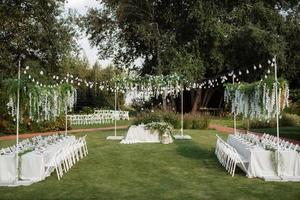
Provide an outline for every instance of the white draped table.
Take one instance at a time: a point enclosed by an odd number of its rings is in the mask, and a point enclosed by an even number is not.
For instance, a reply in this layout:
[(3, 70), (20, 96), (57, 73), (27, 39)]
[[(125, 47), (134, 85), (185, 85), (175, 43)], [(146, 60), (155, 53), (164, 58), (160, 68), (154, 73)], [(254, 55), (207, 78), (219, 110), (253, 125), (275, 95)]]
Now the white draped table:
[[(275, 153), (270, 150), (266, 150), (259, 146), (254, 145), (235, 135), (229, 135), (228, 140), (227, 138), (227, 143), (235, 148), (239, 154), (245, 158), (249, 162), (247, 166), (248, 166), (248, 172), (247, 177), (259, 177), (263, 178), (278, 177), (276, 170), (277, 165), (273, 161), (271, 155)], [(280, 177), (288, 179), (300, 179), (300, 157), (297, 151), (289, 150), (280, 150), (279, 169), (279, 173)]]
[(16, 181), (17, 176), (16, 169), (16, 157), (14, 153), (6, 155), (0, 155), (0, 184), (10, 184)]
[(119, 143), (124, 144), (143, 143), (160, 143), (159, 133), (157, 131), (153, 131), (146, 129), (145, 130), (145, 125), (140, 125), (136, 126), (134, 125), (130, 127), (125, 138)]
[(75, 136), (69, 136), (54, 144), (47, 146), (45, 152), (41, 153), (37, 151), (33, 151), (25, 154), (21, 156), (21, 163), (20, 178), (24, 180), (39, 181), (44, 179), (50, 174), (46, 174), (46, 168), (45, 166), (55, 158), (57, 152), (61, 151), (60, 150), (71, 142), (75, 141)]

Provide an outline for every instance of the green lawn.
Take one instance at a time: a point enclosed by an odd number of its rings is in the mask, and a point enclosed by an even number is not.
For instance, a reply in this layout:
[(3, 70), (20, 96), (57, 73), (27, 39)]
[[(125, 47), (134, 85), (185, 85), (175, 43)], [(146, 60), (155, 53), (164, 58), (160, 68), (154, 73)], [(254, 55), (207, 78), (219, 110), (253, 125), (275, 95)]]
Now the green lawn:
[[(188, 141), (177, 141), (171, 145), (153, 144), (145, 144), (123, 145), (113, 141), (106, 141), (104, 137), (114, 134), (110, 131), (102, 132), (89, 132), (87, 138), (89, 153), (90, 155), (79, 161), (59, 182), (54, 174), (44, 181), (25, 187), (10, 188), (4, 187), (0, 187), (0, 199), (20, 200), (31, 199), (56, 199), (60, 200), (67, 199), (131, 199), (129, 200), (176, 199), (182, 200), (189, 199), (236, 199), (241, 200), (264, 199), (299, 199), (300, 193), (300, 183), (293, 183), (289, 182), (285, 183), (268, 182), (258, 179), (247, 179), (243, 173), (239, 171), (235, 177), (230, 177), (218, 162), (214, 154), (215, 138), (216, 131), (211, 130), (199, 131), (185, 131), (192, 136), (194, 140)], [(0, 141), (0, 146), (5, 146), (13, 143), (13, 141)], [(125, 134), (126, 130), (118, 132)], [(84, 133), (75, 135), (77, 136), (84, 135)], [(227, 135), (220, 134), (223, 138)]]
[[(279, 132), (281, 137), (287, 138), (290, 139), (300, 140), (300, 128), (299, 126), (297, 127), (280, 127), (280, 131)], [(276, 135), (277, 133), (276, 128), (262, 128), (258, 129), (252, 129), (252, 131), (260, 132), (263, 133), (267, 133), (272, 135)]]

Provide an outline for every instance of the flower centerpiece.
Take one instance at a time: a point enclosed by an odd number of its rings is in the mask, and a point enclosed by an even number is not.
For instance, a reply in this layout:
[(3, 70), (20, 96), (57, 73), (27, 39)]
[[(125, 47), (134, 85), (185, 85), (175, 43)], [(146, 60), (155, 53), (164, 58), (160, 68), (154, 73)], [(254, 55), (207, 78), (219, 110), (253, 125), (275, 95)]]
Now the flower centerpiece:
[(152, 130), (150, 131), (152, 132), (157, 131), (159, 134), (160, 139), (163, 144), (168, 144), (173, 142), (172, 136), (172, 132), (173, 128), (169, 123), (163, 122), (152, 122), (145, 125), (146, 129)]

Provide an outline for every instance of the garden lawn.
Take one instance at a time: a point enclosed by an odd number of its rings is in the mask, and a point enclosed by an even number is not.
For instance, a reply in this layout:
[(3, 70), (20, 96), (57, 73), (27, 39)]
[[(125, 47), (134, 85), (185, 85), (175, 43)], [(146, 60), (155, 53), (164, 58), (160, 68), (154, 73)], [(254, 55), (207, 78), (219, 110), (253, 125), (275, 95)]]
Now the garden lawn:
[[(280, 127), (279, 131), (280, 135), (280, 137), (289, 138), (287, 139), (299, 140), (300, 142), (300, 128), (299, 126), (295, 126), (293, 127)], [(275, 128), (261, 128), (257, 129), (251, 129), (251, 131), (259, 132), (263, 133), (267, 133), (276, 136), (277, 134), (277, 129)]]
[[(208, 199), (236, 199), (240, 200), (265, 199), (299, 199), (300, 195), (300, 183), (290, 183), (266, 182), (260, 179), (249, 179), (240, 171), (233, 177), (229, 176), (224, 169), (218, 162), (214, 154), (214, 150), (216, 139), (215, 134), (218, 132), (211, 130), (203, 130), (185, 131), (192, 136), (194, 140), (188, 141), (177, 141), (171, 145), (155, 144), (136, 144), (128, 145), (120, 144), (115, 141), (106, 141), (105, 137), (114, 133), (112, 132), (91, 132), (87, 133), (87, 140), (89, 151), (89, 155), (75, 164), (75, 165), (59, 182), (54, 173), (44, 181), (25, 187), (7, 188), (9, 187), (0, 187), (0, 199), (20, 200), (31, 199), (55, 199), (59, 200), (70, 199), (121, 199), (140, 200), (177, 199), (181, 200), (190, 199), (199, 199), (203, 200)], [(1, 146), (12, 144), (12, 141), (0, 141)], [(125, 134), (126, 130), (118, 132)], [(75, 135), (78, 136), (84, 135), (84, 133)], [(226, 137), (223, 133), (219, 135)]]

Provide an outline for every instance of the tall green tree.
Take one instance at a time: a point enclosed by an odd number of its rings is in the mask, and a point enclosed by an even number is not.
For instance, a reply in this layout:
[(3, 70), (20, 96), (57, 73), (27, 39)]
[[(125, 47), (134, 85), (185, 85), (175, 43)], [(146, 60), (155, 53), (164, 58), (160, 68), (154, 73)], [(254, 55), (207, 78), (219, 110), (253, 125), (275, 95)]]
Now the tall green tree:
[[(261, 63), (265, 64), (268, 59), (277, 54), (281, 74), (287, 77), (292, 76), (285, 72), (287, 68), (299, 69), (297, 53), (300, 44), (296, 43), (290, 45), (295, 38), (299, 38), (299, 2), (295, 0), (276, 0), (272, 1), (266, 0), (255, 1), (250, 0), (232, 1), (202, 0), (103, 0), (101, 9), (91, 9), (87, 15), (82, 18), (82, 23), (93, 45), (98, 47), (100, 58), (113, 57), (116, 65), (129, 67), (135, 59), (141, 58), (145, 61), (139, 71), (142, 74), (165, 74), (176, 72), (183, 74), (191, 80), (200, 81), (206, 78), (212, 78), (235, 69), (245, 69)], [(192, 97), (193, 111), (197, 110), (199, 106), (207, 107), (216, 90), (212, 89), (206, 90), (200, 89), (191, 91)], [(262, 77), (260, 73), (252, 76), (244, 76), (243, 80), (252, 81)]]
[(65, 0), (3, 0), (0, 4), (0, 25), (1, 29), (0, 34), (0, 69), (2, 74), (6, 75), (15, 74), (16, 68), (15, 66), (18, 60), (22, 57), (23, 61), (30, 60), (38, 61), (41, 66), (50, 72), (57, 70), (59, 61), (73, 48), (75, 43), (73, 37), (75, 32), (71, 25), (71, 18), (63, 16), (63, 12)]

